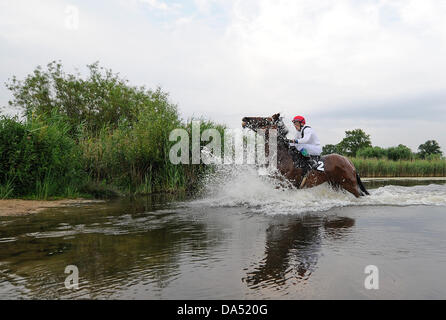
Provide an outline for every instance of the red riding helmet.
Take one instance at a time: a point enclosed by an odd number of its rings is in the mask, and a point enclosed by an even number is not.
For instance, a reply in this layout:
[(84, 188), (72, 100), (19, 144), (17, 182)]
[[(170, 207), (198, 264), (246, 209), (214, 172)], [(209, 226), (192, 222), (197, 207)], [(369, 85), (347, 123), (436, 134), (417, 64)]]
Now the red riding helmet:
[(306, 122), (304, 117), (302, 116), (297, 116), (292, 120), (293, 124), (295, 122), (299, 122), (303, 125), (305, 125)]

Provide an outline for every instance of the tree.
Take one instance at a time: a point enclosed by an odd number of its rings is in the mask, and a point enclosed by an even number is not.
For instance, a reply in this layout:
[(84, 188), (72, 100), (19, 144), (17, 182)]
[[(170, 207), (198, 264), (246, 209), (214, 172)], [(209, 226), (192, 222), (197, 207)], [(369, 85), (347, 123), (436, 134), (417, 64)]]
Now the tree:
[(441, 152), (440, 147), (437, 141), (433, 140), (429, 140), (422, 144), (418, 147), (418, 155), (423, 159), (430, 155), (437, 155), (441, 156), (442, 154), (442, 150)]
[(326, 155), (335, 153), (339, 153), (337, 145), (329, 144), (325, 145), (324, 145), (322, 149), (322, 155)]
[(127, 80), (122, 78), (111, 70), (100, 67), (97, 62), (87, 66), (90, 74), (84, 79), (78, 74), (66, 74), (60, 62), (53, 61), (47, 65), (46, 70), (39, 66), (23, 80), (19, 80), (14, 76), (6, 85), (13, 95), (13, 100), (9, 101), (9, 105), (23, 110), (27, 117), (42, 115), (44, 117), (53, 112), (66, 116), (73, 129), (82, 124), (90, 133), (97, 133), (104, 127), (115, 129), (121, 124), (132, 126), (137, 122), (140, 114), (148, 112), (158, 114), (164, 111), (177, 115), (176, 106), (168, 103), (168, 95), (159, 89), (152, 91), (142, 87), (130, 86)]
[(413, 156), (412, 150), (408, 147), (404, 145), (400, 144), (396, 147), (391, 147), (386, 150), (388, 160), (392, 160), (396, 161), (399, 160), (408, 160), (412, 158)]
[(378, 146), (374, 146), (376, 147), (367, 147), (359, 149), (356, 154), (357, 157), (368, 158), (378, 158), (376, 159), (384, 158), (386, 155), (386, 150)]
[(358, 150), (363, 149), (361, 148), (371, 147), (370, 135), (366, 134), (362, 129), (354, 129), (356, 130), (346, 131), (346, 137), (337, 145), (339, 149), (338, 150), (343, 154), (350, 156), (355, 156)]

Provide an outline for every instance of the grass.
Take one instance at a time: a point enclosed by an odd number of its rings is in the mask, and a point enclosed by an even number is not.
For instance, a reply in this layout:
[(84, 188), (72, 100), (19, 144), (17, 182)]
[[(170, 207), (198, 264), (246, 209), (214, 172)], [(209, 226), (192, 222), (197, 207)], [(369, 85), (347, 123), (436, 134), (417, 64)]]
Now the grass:
[(417, 159), (415, 160), (404, 160), (394, 161), (385, 159), (367, 158), (351, 158), (351, 160), (362, 177), (446, 177), (446, 159), (426, 160)]
[(5, 199), (7, 198), (13, 193), (14, 189), (13, 178), (9, 178), (4, 185), (0, 185), (0, 199)]

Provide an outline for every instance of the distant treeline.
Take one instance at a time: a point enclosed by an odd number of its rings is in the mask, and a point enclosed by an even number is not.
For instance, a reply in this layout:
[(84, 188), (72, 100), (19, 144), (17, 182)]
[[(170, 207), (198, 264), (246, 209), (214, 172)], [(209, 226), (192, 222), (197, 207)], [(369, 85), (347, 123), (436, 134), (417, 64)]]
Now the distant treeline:
[[(176, 106), (169, 101), (168, 95), (159, 88), (155, 90), (132, 86), (124, 79), (110, 70), (102, 68), (96, 63), (88, 66), (89, 76), (84, 79), (78, 74), (66, 74), (60, 62), (51, 62), (46, 69), (38, 67), (23, 80), (12, 78), (7, 84), (13, 95), (13, 100), (9, 102), (10, 106), (23, 110), (23, 119), (2, 116), (0, 120), (0, 198), (15, 197), (46, 199), (50, 197), (73, 197), (89, 195), (107, 197), (122, 194), (149, 193), (163, 191), (191, 190), (199, 185), (200, 178), (209, 168), (202, 165), (172, 165), (169, 160), (169, 151), (174, 142), (169, 142), (169, 133), (176, 128), (183, 128), (191, 132), (191, 124), (181, 120)], [(215, 128), (223, 133), (224, 127), (209, 121), (202, 121), (200, 129)]]
[(352, 157), (371, 159), (384, 159), (396, 161), (401, 160), (414, 160), (418, 159), (437, 160), (442, 159), (442, 152), (437, 141), (433, 140), (429, 140), (422, 144), (418, 148), (418, 152), (414, 152), (408, 147), (402, 144), (393, 147), (385, 148), (377, 146), (372, 146), (370, 135), (366, 134), (362, 129), (354, 129), (356, 130), (346, 131), (346, 137), (336, 145), (328, 144), (323, 147), (323, 154), (327, 154), (336, 153)]
[(364, 177), (446, 177), (446, 161), (443, 157), (439, 144), (434, 140), (429, 140), (422, 144), (418, 148), (418, 152), (414, 152), (407, 146), (400, 144), (394, 147), (384, 148), (377, 146), (372, 146), (370, 136), (361, 129), (354, 129), (356, 130), (346, 131), (346, 137), (339, 143), (335, 145), (325, 145), (323, 148), (323, 154), (338, 153), (349, 157), (352, 161), (359, 173)]

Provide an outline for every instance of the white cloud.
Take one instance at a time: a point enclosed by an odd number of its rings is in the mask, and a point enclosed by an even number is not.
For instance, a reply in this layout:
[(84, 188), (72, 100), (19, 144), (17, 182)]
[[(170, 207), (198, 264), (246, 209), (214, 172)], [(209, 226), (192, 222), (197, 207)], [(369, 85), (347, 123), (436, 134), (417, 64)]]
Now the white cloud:
[(194, 0), (195, 5), (199, 12), (203, 14), (209, 14), (211, 7), (211, 0)]
[(138, 0), (141, 2), (147, 4), (151, 7), (157, 9), (164, 10), (168, 10), (172, 8), (164, 2), (163, 1), (155, 0)]

